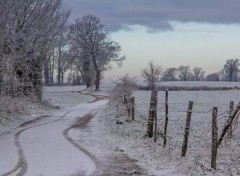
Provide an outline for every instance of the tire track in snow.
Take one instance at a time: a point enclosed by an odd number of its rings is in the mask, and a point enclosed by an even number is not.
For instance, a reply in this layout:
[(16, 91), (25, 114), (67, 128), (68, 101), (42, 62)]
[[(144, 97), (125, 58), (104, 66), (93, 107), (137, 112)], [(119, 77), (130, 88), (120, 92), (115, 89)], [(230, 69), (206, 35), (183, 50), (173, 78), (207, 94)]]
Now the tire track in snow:
[[(18, 171), (19, 170), (21, 170), (17, 173), (16, 174), (16, 176), (22, 176), (26, 174), (27, 170), (27, 161), (26, 159), (19, 139), (21, 134), (22, 133), (27, 130), (37, 127), (52, 123), (56, 122), (62, 119), (68, 114), (72, 111), (72, 110), (67, 112), (58, 119), (48, 122), (41, 124), (36, 125), (29, 127), (26, 128), (19, 131), (15, 133), (14, 138), (14, 142), (18, 155), (18, 161), (15, 167), (11, 170), (1, 175), (2, 176), (8, 176)], [(34, 119), (36, 120), (31, 121), (32, 124), (34, 122), (40, 119), (38, 118)], [(26, 122), (21, 125), (22, 126), (29, 124), (29, 122)]]
[(99, 170), (97, 169), (101, 168), (101, 163), (96, 157), (83, 147), (76, 142), (75, 141), (74, 139), (69, 136), (69, 131), (72, 129), (81, 127), (85, 127), (90, 121), (94, 116), (91, 112), (89, 113), (85, 114), (87, 115), (82, 116), (78, 122), (66, 129), (62, 132), (63, 136), (65, 137), (68, 142), (69, 142), (75, 147), (79, 150), (84, 153), (94, 162), (96, 166), (96, 170)]
[[(14, 144), (16, 148), (18, 156), (18, 160), (17, 163), (13, 169), (1, 175), (2, 176), (8, 176), (15, 173), (17, 171), (16, 176), (22, 176), (26, 174), (27, 170), (27, 162), (24, 152), (20, 143), (20, 136), (24, 131), (37, 127), (56, 122), (63, 119), (66, 115), (70, 113), (72, 110), (65, 113), (65, 114), (58, 119), (48, 122), (41, 124), (36, 125), (20, 130), (14, 134)], [(84, 116), (83, 115), (83, 120), (80, 125), (79, 123), (72, 126), (64, 130), (63, 133), (64, 137), (73, 145), (83, 152), (93, 160), (96, 165), (96, 168), (100, 167), (101, 164), (100, 163), (95, 156), (94, 156), (89, 152), (85, 149), (79, 145), (71, 138), (68, 135), (69, 130), (71, 129), (87, 123), (94, 117), (89, 113)], [(87, 93), (83, 93), (80, 91), (76, 93), (92, 96), (96, 99), (88, 103), (93, 103), (97, 101), (102, 100), (107, 98), (107, 96), (95, 95)], [(29, 121), (24, 123), (21, 126), (29, 125)], [(30, 123), (32, 123), (38, 120), (39, 120), (39, 118), (35, 118), (37, 119), (30, 121)]]
[(98, 101), (107, 99), (108, 97), (109, 96), (101, 95), (97, 95), (88, 93), (84, 93), (81, 91), (77, 91), (78, 94), (82, 94), (91, 96), (95, 98), (96, 99), (88, 103), (93, 103)]
[[(71, 126), (63, 131), (62, 133), (63, 135), (67, 140), (69, 142), (79, 150), (87, 155), (95, 164), (96, 168), (94, 172), (94, 173), (100, 170), (101, 167), (102, 169), (102, 165), (100, 161), (91, 153), (83, 147), (76, 142), (75, 141), (74, 139), (69, 136), (69, 134), (68, 134), (71, 129), (82, 127), (86, 127), (86, 126), (94, 116), (92, 113), (95, 110), (92, 110), (92, 111), (88, 113), (81, 117), (79, 121), (75, 123)], [(88, 93), (84, 93), (80, 91), (78, 91), (75, 93), (87, 95), (91, 96), (95, 98), (95, 100), (87, 103), (93, 103), (98, 101), (107, 99), (109, 97), (102, 95), (96, 95)]]
[[(95, 164), (96, 168), (94, 172), (94, 173), (100, 170), (101, 167), (102, 169), (102, 165), (101, 163), (96, 157), (83, 147), (79, 144), (72, 138), (68, 134), (71, 129), (82, 127), (85, 127), (90, 121), (94, 116), (92, 113), (94, 110), (92, 110), (92, 111), (86, 114), (80, 118), (78, 122), (76, 122), (68, 128), (63, 131), (62, 133), (63, 135), (66, 139), (69, 142), (79, 150), (87, 155)], [(100, 95), (96, 95), (88, 93), (82, 93), (81, 91), (77, 91), (78, 94), (82, 94), (91, 96), (95, 98), (93, 101), (89, 102), (89, 104), (92, 103), (102, 100), (104, 100), (108, 98), (107, 96)]]

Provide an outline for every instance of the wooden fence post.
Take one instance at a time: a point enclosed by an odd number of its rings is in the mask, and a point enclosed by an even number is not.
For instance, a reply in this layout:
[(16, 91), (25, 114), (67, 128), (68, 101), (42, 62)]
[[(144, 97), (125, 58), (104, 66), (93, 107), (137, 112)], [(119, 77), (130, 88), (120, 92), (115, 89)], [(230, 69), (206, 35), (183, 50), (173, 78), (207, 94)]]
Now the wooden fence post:
[(188, 105), (187, 115), (185, 129), (185, 133), (182, 147), (182, 151), (181, 156), (184, 157), (186, 156), (186, 154), (188, 146), (188, 141), (190, 129), (190, 125), (192, 112), (193, 105), (193, 101), (189, 101), (189, 107)]
[(226, 124), (221, 133), (218, 140), (217, 147), (218, 147), (220, 146), (223, 139), (229, 129), (229, 128), (232, 124), (235, 118), (237, 119), (239, 111), (240, 111), (240, 100), (239, 102), (235, 109), (233, 109), (233, 110), (230, 117), (229, 118), (226, 123)]
[(129, 97), (127, 97), (127, 106), (126, 104), (127, 108), (127, 113), (129, 118), (131, 118), (131, 98)]
[(156, 94), (155, 101), (155, 127), (154, 138), (154, 142), (158, 141), (157, 140), (157, 112), (158, 98)]
[(132, 119), (134, 122), (135, 118), (135, 97), (133, 97), (135, 96), (131, 97), (131, 113)]
[(153, 126), (154, 122), (155, 114), (157, 110), (156, 109), (156, 102), (155, 100), (157, 96), (158, 92), (159, 91), (155, 88), (154, 88), (151, 93), (151, 98), (150, 102), (149, 115), (148, 119), (147, 132), (147, 136), (150, 138), (154, 137), (153, 136)]
[(216, 170), (216, 166), (217, 154), (217, 150), (218, 134), (217, 119), (217, 117), (218, 107), (216, 106), (213, 107), (212, 116), (212, 143), (211, 158), (211, 169), (212, 167), (215, 171)]
[[(228, 138), (232, 138), (233, 134), (233, 124), (231, 124), (228, 131)], [(229, 112), (229, 117), (230, 117), (232, 112), (234, 108), (234, 101), (230, 101)]]
[(163, 147), (165, 147), (167, 142), (167, 133), (168, 119), (168, 89), (166, 89), (165, 94), (165, 119), (164, 134), (164, 140)]

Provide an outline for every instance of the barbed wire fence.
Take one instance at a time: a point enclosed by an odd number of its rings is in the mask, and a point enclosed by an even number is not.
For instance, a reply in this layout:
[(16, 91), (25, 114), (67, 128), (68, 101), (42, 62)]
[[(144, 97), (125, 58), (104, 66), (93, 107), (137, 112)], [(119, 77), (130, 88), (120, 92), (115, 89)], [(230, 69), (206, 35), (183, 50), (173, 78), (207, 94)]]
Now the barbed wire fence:
[[(191, 111), (187, 107), (187, 103), (177, 102), (170, 102), (165, 97), (165, 102), (163, 102), (164, 98), (160, 95), (157, 102), (157, 116), (156, 120), (157, 124), (155, 128), (159, 128), (155, 132), (158, 139), (163, 141), (163, 147), (169, 144), (169, 148), (183, 148), (183, 142), (183, 137), (187, 131), (189, 139), (187, 142), (191, 151), (192, 148), (211, 148), (213, 143), (214, 142), (210, 141), (216, 138), (215, 142), (219, 140), (218, 136), (213, 137), (213, 130), (212, 123), (213, 109), (214, 105), (209, 102), (194, 102)], [(147, 124), (148, 120), (148, 106), (150, 103), (150, 98), (148, 102), (145, 97), (134, 97), (134, 110), (136, 122), (135, 125), (139, 122)], [(234, 107), (233, 104), (233, 100), (229, 103), (219, 103), (218, 113), (216, 116), (216, 127), (220, 129), (224, 129), (228, 122)], [(231, 126), (230, 126), (226, 136), (224, 136), (224, 140), (223, 147), (227, 147), (229, 143), (233, 143), (240, 139), (240, 130), (238, 126), (239, 111), (233, 121)], [(186, 125), (186, 115), (190, 112), (191, 114), (191, 124)], [(140, 124), (140, 128), (147, 128), (147, 125)], [(214, 169), (216, 169), (216, 164), (211, 166)], [(216, 133), (223, 134), (223, 130)], [(168, 90), (166, 90), (166, 95), (168, 95)], [(171, 142), (167, 142), (168, 138)], [(168, 109), (166, 114), (166, 108)], [(165, 127), (167, 123), (168, 127)], [(140, 129), (144, 131), (146, 129)]]

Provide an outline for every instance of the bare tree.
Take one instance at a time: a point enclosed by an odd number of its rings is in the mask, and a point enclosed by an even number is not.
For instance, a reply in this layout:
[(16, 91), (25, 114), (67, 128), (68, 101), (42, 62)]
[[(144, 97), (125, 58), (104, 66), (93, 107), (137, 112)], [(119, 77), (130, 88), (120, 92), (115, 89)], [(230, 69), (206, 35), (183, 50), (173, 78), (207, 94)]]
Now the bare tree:
[(70, 63), (71, 53), (70, 55), (69, 50), (67, 50), (62, 53), (62, 54), (60, 63), (58, 67), (60, 67), (59, 71), (60, 70), (61, 71), (57, 74), (60, 74), (60, 80), (63, 85), (64, 81), (64, 76), (67, 71), (70, 67)]
[(55, 40), (56, 46), (54, 48), (54, 54), (57, 59), (56, 62), (57, 60), (56, 70), (57, 68), (57, 80), (58, 84), (62, 83), (63, 79), (64, 72), (66, 71), (68, 63), (68, 58), (66, 57), (68, 54), (70, 38), (68, 31), (69, 33), (67, 26), (65, 26), (62, 32), (59, 36), (57, 36)]
[(50, 49), (49, 49), (47, 53), (47, 55), (44, 61), (44, 78), (45, 84), (53, 84), (54, 82), (54, 75), (55, 61), (54, 48)]
[(71, 31), (72, 37), (74, 44), (84, 52), (87, 56), (88, 57), (84, 57), (91, 60), (89, 61), (93, 64), (95, 71), (95, 91), (99, 90), (101, 76), (101, 72), (108, 68), (107, 66), (108, 66), (111, 61), (120, 62), (125, 59), (123, 58), (125, 57), (119, 57), (121, 50), (121, 48), (119, 44), (113, 41), (111, 41), (109, 34), (105, 29), (104, 31), (104, 26), (101, 22), (100, 19), (92, 15), (87, 15), (80, 18), (82, 19), (77, 19), (73, 25), (71, 27)]
[(131, 97), (133, 93), (133, 92), (136, 88), (137, 87), (136, 82), (136, 78), (132, 77), (128, 76), (130, 75), (125, 75), (116, 81), (115, 84), (116, 84), (112, 91), (110, 92), (109, 99), (109, 105), (112, 106), (115, 111), (117, 117), (124, 115), (125, 115), (126, 112), (124, 103), (124, 97)]
[[(60, 34), (65, 23), (69, 15), (69, 11), (63, 10), (61, 4), (61, 0), (49, 0), (41, 1), (43, 0), (29, 1), (22, 0), (16, 1), (12, 1), (8, 1), (13, 3), (10, 9), (10, 15), (6, 21), (6, 29), (4, 35), (4, 42), (5, 52), (7, 49), (8, 53), (4, 57), (9, 57), (9, 62), (12, 67), (9, 67), (9, 72), (11, 72), (11, 80), (16, 80), (19, 82), (15, 86), (15, 91), (20, 92), (26, 94), (26, 90), (33, 92), (35, 96), (41, 99), (42, 93), (42, 72), (43, 60), (45, 60), (48, 50), (53, 46), (55, 37)], [(12, 90), (13, 87), (10, 85)]]
[(95, 72), (94, 67), (91, 61), (91, 58), (82, 50), (76, 46), (74, 45), (72, 45), (70, 50), (71, 56), (71, 64), (73, 65), (73, 69), (76, 71), (80, 72), (85, 83), (87, 88), (91, 87), (94, 83), (95, 77)]
[(5, 75), (7, 75), (7, 69), (9, 65), (8, 63), (10, 56), (10, 49), (7, 45), (6, 38), (10, 35), (11, 31), (8, 30), (8, 20), (12, 18), (11, 17), (14, 5), (14, 1), (12, 0), (4, 0), (0, 1), (0, 94), (3, 90), (3, 87), (5, 87), (6, 83), (4, 80)]
[(162, 81), (176, 81), (177, 80), (176, 75), (177, 77), (177, 68), (171, 67), (173, 68), (168, 68), (163, 72)]
[(225, 64), (224, 66), (224, 70), (226, 75), (226, 81), (231, 81), (229, 82), (237, 81), (238, 79), (239, 68), (240, 64), (239, 59), (228, 59)]
[(179, 66), (178, 70), (179, 76), (179, 80), (184, 81), (188, 81), (191, 76), (190, 68), (189, 64), (188, 66), (180, 65), (182, 66)]
[(148, 83), (149, 88), (152, 90), (156, 84), (156, 83), (160, 81), (160, 76), (162, 72), (162, 68), (158, 65), (154, 64), (154, 62), (152, 61), (148, 63), (147, 67), (142, 70), (142, 76)]
[(226, 68), (222, 68), (219, 72), (219, 79), (222, 81), (227, 81), (227, 76), (228, 72), (227, 74), (228, 70), (227, 72)]
[(193, 78), (195, 81), (199, 81), (203, 80), (205, 72), (206, 71), (202, 71), (204, 70), (200, 67), (194, 67), (193, 70)]
[[(52, 48), (48, 50), (47, 55), (45, 62), (45, 66), (44, 64), (45, 68), (44, 68), (45, 73), (48, 73), (49, 75), (49, 83), (53, 84), (54, 82), (54, 76), (56, 65), (55, 67), (57, 60), (57, 58), (55, 52), (55, 46), (52, 47)], [(46, 78), (45, 81), (47, 80)]]

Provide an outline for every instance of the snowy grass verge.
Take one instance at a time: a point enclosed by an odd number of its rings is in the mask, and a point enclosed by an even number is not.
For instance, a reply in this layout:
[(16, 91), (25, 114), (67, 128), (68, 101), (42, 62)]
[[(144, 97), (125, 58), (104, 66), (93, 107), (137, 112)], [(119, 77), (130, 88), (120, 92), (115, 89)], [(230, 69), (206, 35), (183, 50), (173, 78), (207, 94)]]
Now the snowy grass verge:
[(8, 133), (18, 128), (22, 124), (31, 120), (33, 120), (39, 117), (48, 117), (55, 111), (59, 110), (59, 108), (67, 108), (75, 106), (79, 104), (89, 102), (95, 98), (86, 95), (82, 95), (76, 92), (86, 88), (83, 86), (52, 86), (50, 87), (44, 87), (43, 92), (43, 102), (41, 103), (34, 101), (29, 98), (20, 97), (16, 98), (12, 98), (7, 96), (0, 96), (0, 134), (1, 135)]

